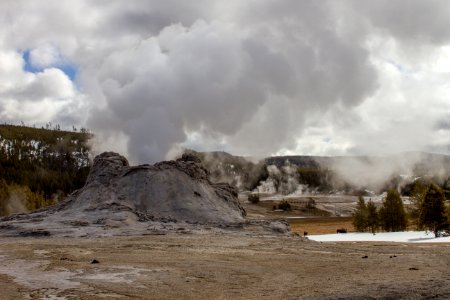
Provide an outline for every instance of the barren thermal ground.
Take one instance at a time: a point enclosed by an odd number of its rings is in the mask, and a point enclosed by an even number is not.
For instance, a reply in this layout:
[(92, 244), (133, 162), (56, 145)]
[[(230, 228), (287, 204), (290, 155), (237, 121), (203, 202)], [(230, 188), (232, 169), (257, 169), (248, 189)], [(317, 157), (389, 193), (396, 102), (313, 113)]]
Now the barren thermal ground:
[(120, 1), (0, 0), (0, 300), (7, 299), (259, 299), (450, 299), (450, 0), (309, 1), (134, 0)]
[[(207, 229), (203, 234), (173, 233), (158, 235), (96, 238), (0, 238), (0, 287), (2, 299), (206, 299), (450, 299), (450, 244), (425, 244), (419, 245), (392, 243), (319, 243), (296, 237), (268, 235), (247, 235), (240, 233), (209, 233)], [(94, 259), (99, 263), (92, 263)]]

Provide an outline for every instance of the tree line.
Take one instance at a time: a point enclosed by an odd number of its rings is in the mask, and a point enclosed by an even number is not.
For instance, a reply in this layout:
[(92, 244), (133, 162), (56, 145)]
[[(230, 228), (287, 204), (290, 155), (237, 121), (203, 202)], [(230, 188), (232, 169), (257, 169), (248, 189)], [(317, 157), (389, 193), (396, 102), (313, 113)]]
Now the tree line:
[(63, 198), (68, 194), (84, 185), (88, 173), (90, 169), (90, 162), (89, 155), (90, 151), (89, 140), (92, 135), (85, 130), (79, 132), (63, 131), (58, 126), (48, 129), (9, 125), (0, 125), (0, 215), (5, 215), (23, 210), (32, 210), (53, 204)]
[(352, 222), (356, 230), (361, 232), (368, 231), (375, 234), (379, 229), (390, 232), (406, 230), (409, 221), (416, 229), (432, 231), (436, 237), (440, 236), (442, 233), (450, 230), (450, 206), (446, 206), (444, 192), (440, 187), (433, 183), (426, 185), (423, 183), (419, 183), (410, 198), (411, 204), (409, 211), (405, 210), (403, 202), (399, 193), (394, 189), (389, 190), (379, 209), (376, 206), (370, 199), (367, 204), (362, 196), (359, 197), (356, 209), (353, 214)]

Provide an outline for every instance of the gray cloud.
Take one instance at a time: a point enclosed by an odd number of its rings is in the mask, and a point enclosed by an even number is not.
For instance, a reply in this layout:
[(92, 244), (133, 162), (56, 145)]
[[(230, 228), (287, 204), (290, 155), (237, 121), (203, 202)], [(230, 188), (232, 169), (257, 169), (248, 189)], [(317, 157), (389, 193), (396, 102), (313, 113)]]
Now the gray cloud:
[(445, 118), (447, 119), (440, 120), (436, 123), (435, 128), (438, 130), (450, 130), (450, 117)]
[[(450, 140), (440, 137), (431, 142), (417, 141), (410, 137), (413, 131), (422, 138), (433, 133), (437, 120), (442, 119), (442, 113), (426, 109), (424, 101), (433, 103), (448, 113), (450, 106), (444, 104), (442, 91), (426, 93), (427, 86), (439, 87), (443, 77), (437, 73), (432, 79), (421, 80), (434, 71), (424, 70), (430, 57), (421, 55), (420, 68), (403, 60), (401, 51), (411, 49), (410, 45), (425, 46), (437, 53), (442, 45), (448, 44), (450, 12), (445, 1), (395, 1), (320, 1), (214, 1), (84, 1), (64, 2), (50, 0), (38, 2), (3, 1), (0, 6), (6, 17), (0, 22), (0, 52), (32, 50), (51, 44), (66, 58), (78, 67), (78, 76), (70, 100), (63, 96), (71, 88), (58, 89), (64, 82), (56, 82), (52, 88), (41, 81), (25, 86), (17, 84), (24, 72), (19, 69), (13, 85), (8, 89), (9, 101), (20, 105), (32, 98), (34, 103), (66, 103), (46, 116), (68, 124), (75, 121), (97, 132), (99, 149), (103, 150), (125, 144), (127, 152), (136, 163), (160, 160), (174, 147), (195, 145), (200, 150), (221, 149), (244, 155), (268, 155), (282, 152), (309, 151), (303, 154), (339, 154), (387, 150), (420, 150), (432, 145), (448, 145)], [(1, 115), (8, 120), (21, 117), (5, 108), (5, 100), (0, 100)], [(413, 117), (425, 114), (426, 121), (414, 126)], [(411, 117), (393, 118), (406, 110)], [(423, 14), (437, 16), (428, 22)], [(405, 97), (411, 102), (405, 106), (400, 103)], [(392, 104), (392, 108), (386, 112), (382, 108)], [(392, 62), (399, 67), (391, 71)], [(405, 142), (396, 143), (406, 135)]]
[(390, 1), (386, 0), (374, 1), (364, 1), (352, 0), (351, 4), (358, 12), (363, 14), (368, 21), (375, 27), (385, 31), (395, 38), (408, 41), (416, 45), (421, 45), (417, 43), (447, 44), (450, 38), (450, 7), (445, 0), (433, 0), (429, 1), (413, 0), (406, 0)]
[[(200, 18), (190, 25), (179, 23), (166, 26), (158, 34), (142, 40), (131, 50), (127, 48), (113, 53), (104, 60), (99, 70), (100, 85), (107, 100), (107, 109), (111, 111), (111, 119), (93, 119), (91, 126), (108, 128), (115, 123), (127, 134), (134, 146), (138, 140), (146, 151), (141, 151), (138, 160), (160, 160), (170, 148), (185, 141), (187, 133), (200, 132), (229, 141), (228, 149), (245, 153), (270, 154), (281, 148), (292, 147), (293, 141), (291, 137), (300, 133), (302, 121), (310, 110), (326, 110), (337, 101), (344, 105), (354, 105), (360, 102), (376, 88), (376, 73), (368, 61), (368, 54), (360, 40), (346, 40), (333, 28), (332, 7), (290, 1), (285, 7), (274, 6), (272, 2), (251, 3), (243, 11), (234, 3), (231, 7), (231, 12), (237, 12), (238, 18), (234, 17), (208, 21)], [(153, 110), (166, 117), (166, 122), (156, 127), (152, 118)], [(142, 137), (143, 130), (147, 133), (147, 138)], [(312, 22), (313, 18), (324, 22)], [(167, 128), (168, 134), (161, 133)]]

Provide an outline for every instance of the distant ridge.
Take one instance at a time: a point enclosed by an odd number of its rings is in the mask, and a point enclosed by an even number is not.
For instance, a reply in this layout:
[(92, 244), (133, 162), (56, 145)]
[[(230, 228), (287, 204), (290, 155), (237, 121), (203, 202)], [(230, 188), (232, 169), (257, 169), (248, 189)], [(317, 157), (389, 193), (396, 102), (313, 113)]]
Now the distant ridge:
[[(226, 152), (214, 151), (216, 152), (198, 152), (206, 167), (211, 172), (213, 181), (218, 182), (223, 181), (235, 185), (241, 190), (253, 190), (271, 176), (276, 188), (286, 185), (288, 181), (304, 185), (322, 192), (330, 192), (343, 191), (352, 192), (370, 189), (377, 192), (381, 192), (391, 188), (403, 189), (406, 194), (415, 180), (420, 178), (426, 181), (432, 181), (441, 185), (450, 197), (450, 155), (413, 151), (383, 156), (317, 156), (299, 155), (275, 156), (264, 158), (256, 163), (241, 156), (235, 156)], [(278, 174), (269, 174), (268, 166), (276, 166)], [(285, 170), (287, 166), (291, 166), (288, 175)]]

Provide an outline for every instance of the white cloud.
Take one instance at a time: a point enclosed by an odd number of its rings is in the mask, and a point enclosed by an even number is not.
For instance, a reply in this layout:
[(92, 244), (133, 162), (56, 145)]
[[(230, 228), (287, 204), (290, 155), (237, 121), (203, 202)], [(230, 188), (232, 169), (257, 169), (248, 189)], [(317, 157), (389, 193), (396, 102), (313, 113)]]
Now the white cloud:
[[(24, 67), (25, 63), (20, 52), (14, 51), (0, 51), (0, 118), (4, 121), (17, 123), (22, 121), (29, 125), (36, 124), (41, 125), (50, 121), (59, 122), (67, 126), (70, 126), (60, 114), (80, 99), (82, 95), (78, 92), (74, 84), (61, 70), (54, 68), (46, 68), (42, 72), (32, 73), (24, 71)], [(72, 121), (80, 122), (81, 117), (73, 117)]]
[(64, 60), (57, 48), (49, 44), (46, 44), (41, 46), (30, 51), (29, 56), (29, 61), (32, 66), (36, 68), (44, 68), (58, 65), (64, 63)]
[[(24, 1), (2, 1), (0, 8), (6, 17), (0, 21), (0, 115), (3, 119), (16, 122), (24, 119), (29, 123), (53, 121), (91, 127), (109, 147), (114, 148), (113, 138), (124, 141), (116, 150), (123, 150), (125, 142), (132, 160), (143, 162), (163, 159), (170, 150), (182, 146), (195, 146), (200, 150), (219, 149), (247, 155), (265, 155), (285, 153), (320, 154), (357, 154), (419, 150), (450, 152), (448, 129), (450, 115), (448, 73), (450, 41), (450, 11), (446, 2), (433, 0), (424, 5), (422, 1), (412, 0), (360, 2), (356, 1), (236, 1), (198, 1), (194, 3), (177, 0), (159, 1), (110, 1), (106, 2), (45, 0), (31, 3)], [(73, 83), (64, 73), (55, 68), (67, 59), (77, 67), (77, 82)], [(25, 72), (21, 52), (30, 49), (29, 62), (44, 72), (35, 74)], [(423, 18), (424, 12), (435, 17), (431, 23)]]
[[(439, 47), (434, 49), (426, 56), (417, 61), (404, 59), (401, 54), (402, 50), (394, 40), (384, 40), (380, 37), (377, 44), (371, 44), (371, 59), (378, 72), (380, 86), (379, 90), (359, 105), (346, 112), (335, 108), (319, 121), (314, 134), (309, 131), (300, 139), (297, 151), (302, 153), (339, 154), (390, 154), (405, 151), (431, 151), (448, 153), (450, 141), (447, 129), (439, 128), (439, 124), (445, 124), (444, 120), (449, 120), (450, 112), (450, 91), (448, 82), (449, 74), (442, 72), (441, 68), (436, 66), (434, 61), (438, 60), (445, 64), (448, 58), (446, 50)], [(353, 120), (348, 123), (340, 124), (336, 118)], [(331, 142), (321, 142), (327, 137), (331, 137)], [(318, 115), (313, 117), (319, 119)]]

